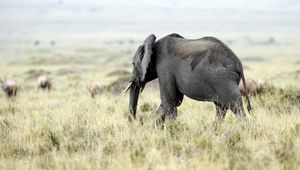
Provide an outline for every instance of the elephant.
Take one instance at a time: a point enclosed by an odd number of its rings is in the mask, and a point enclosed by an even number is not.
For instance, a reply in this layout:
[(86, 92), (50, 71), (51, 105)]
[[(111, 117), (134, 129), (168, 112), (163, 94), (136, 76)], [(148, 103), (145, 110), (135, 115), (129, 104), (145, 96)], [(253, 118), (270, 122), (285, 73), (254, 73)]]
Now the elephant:
[(0, 80), (2, 84), (2, 89), (6, 96), (7, 97), (9, 98), (14, 97), (17, 95), (17, 89), (18, 89), (16, 81), (10, 79), (6, 79), (3, 81), (4, 80)]
[(47, 89), (48, 91), (51, 90), (52, 86), (52, 83), (50, 79), (47, 75), (43, 75), (39, 77), (38, 80), (38, 89), (46, 90)]
[(249, 79), (251, 80), (246, 80), (246, 88), (247, 86), (246, 91), (243, 85), (243, 83), (244, 82), (240, 81), (239, 86), (240, 93), (242, 96), (246, 96), (246, 94), (249, 96), (256, 96), (257, 94), (257, 84), (255, 80)]
[(88, 87), (89, 92), (91, 93), (91, 97), (93, 98), (98, 94), (99, 94), (101, 90), (101, 86), (99, 82), (93, 82), (90, 87)]
[[(156, 37), (153, 33), (145, 39), (143, 44), (138, 47), (134, 55), (132, 64), (133, 66), (131, 77), (127, 86), (124, 90), (124, 93), (130, 89), (129, 100), (129, 121), (136, 119), (136, 113), (139, 95), (143, 90), (146, 84), (154, 79), (158, 78), (161, 103), (156, 113), (157, 117), (156, 124), (164, 124), (165, 119), (175, 119), (177, 115), (177, 107), (180, 106), (185, 96), (198, 101), (207, 101), (214, 102), (216, 109), (216, 119), (222, 121), (226, 115), (226, 111), (230, 108), (237, 117), (245, 117), (246, 115), (243, 106), (243, 102), (239, 91), (238, 84), (242, 78), (244, 89), (246, 86), (242, 63), (229, 47), (216, 38), (207, 36), (199, 39), (187, 39), (177, 33), (173, 33), (162, 38), (156, 41)], [(250, 100), (246, 94), (247, 102), (247, 108), (250, 114), (251, 107)]]

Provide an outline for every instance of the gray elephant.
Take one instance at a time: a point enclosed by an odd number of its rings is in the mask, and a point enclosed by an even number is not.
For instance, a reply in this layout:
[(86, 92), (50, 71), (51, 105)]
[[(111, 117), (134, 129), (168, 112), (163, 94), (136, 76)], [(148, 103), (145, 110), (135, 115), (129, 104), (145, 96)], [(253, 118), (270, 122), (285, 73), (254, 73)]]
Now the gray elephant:
[[(190, 98), (201, 101), (213, 101), (216, 107), (216, 116), (218, 120), (223, 120), (228, 109), (232, 110), (235, 115), (244, 117), (245, 114), (241, 97), (238, 86), (241, 79), (246, 90), (246, 87), (242, 64), (238, 57), (234, 54), (232, 50), (219, 40), (213, 37), (205, 37), (198, 39), (186, 39), (178, 34), (174, 33), (164, 37), (157, 41), (155, 35), (152, 34), (147, 37), (142, 45), (138, 47), (133, 59), (133, 66), (132, 75), (128, 85), (124, 92), (130, 89), (129, 110), (130, 112), (129, 119), (136, 118), (136, 109), (140, 92), (142, 92), (146, 83), (158, 78), (160, 91), (161, 104), (157, 111), (157, 123), (162, 124), (166, 118), (173, 119), (177, 116), (177, 108), (182, 102), (184, 95)], [(246, 96), (247, 102), (247, 110), (251, 111), (251, 105), (248, 96)]]

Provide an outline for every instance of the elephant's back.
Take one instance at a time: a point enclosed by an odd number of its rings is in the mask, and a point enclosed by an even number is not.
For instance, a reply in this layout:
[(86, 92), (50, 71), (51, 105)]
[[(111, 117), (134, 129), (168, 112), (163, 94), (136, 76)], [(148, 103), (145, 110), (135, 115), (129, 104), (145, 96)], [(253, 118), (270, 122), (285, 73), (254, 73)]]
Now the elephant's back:
[(174, 53), (173, 55), (178, 57), (178, 58), (183, 60), (191, 58), (191, 61), (190, 66), (192, 70), (199, 64), (202, 62), (208, 61), (209, 62), (205, 64), (214, 65), (216, 65), (234, 69), (238, 66), (239, 68), (240, 64), (240, 61), (231, 49), (224, 43), (218, 39), (214, 37), (204, 37), (202, 38), (193, 40), (191, 39), (176, 38), (176, 40), (174, 44), (173, 42)]

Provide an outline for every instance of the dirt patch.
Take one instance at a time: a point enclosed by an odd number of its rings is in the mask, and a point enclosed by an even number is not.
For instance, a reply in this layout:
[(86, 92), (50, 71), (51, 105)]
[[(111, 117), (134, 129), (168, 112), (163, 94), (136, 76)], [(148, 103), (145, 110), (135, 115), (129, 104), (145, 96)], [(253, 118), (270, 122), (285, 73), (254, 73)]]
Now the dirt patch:
[(126, 70), (116, 70), (111, 72), (110, 72), (105, 76), (126, 76), (130, 75), (130, 72)]
[(47, 74), (48, 76), (50, 73), (51, 72), (41, 69), (31, 69), (27, 71), (24, 73), (26, 75), (25, 80), (34, 80), (38, 78), (39, 76)]

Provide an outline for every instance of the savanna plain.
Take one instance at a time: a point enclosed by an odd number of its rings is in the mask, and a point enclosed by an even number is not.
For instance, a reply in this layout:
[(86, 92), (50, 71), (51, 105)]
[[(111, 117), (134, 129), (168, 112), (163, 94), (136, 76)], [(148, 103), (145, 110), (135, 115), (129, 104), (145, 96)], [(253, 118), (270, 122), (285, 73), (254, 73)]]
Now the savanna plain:
[[(214, 124), (215, 108), (213, 103), (195, 101), (185, 97), (182, 105), (178, 108), (179, 112), (176, 120), (166, 122), (164, 129), (155, 126), (155, 112), (160, 103), (157, 81), (152, 82), (146, 86), (140, 97), (138, 107), (138, 121), (128, 123), (128, 94), (122, 94), (122, 90), (126, 86), (130, 76), (132, 57), (140, 42), (128, 41), (109, 42), (96, 45), (51, 44), (8, 46), (1, 46), (0, 78), (8, 77), (17, 80), (19, 90), (16, 98), (7, 100), (3, 92), (0, 93), (0, 169), (245, 169), (300, 169), (300, 53), (296, 51), (298, 46), (286, 42), (284, 38), (277, 40), (266, 38), (266, 41), (258, 39), (256, 44), (252, 42), (227, 41), (229, 45), (242, 61), (246, 78), (255, 80), (266, 79), (272, 84), (264, 89), (263, 94), (251, 99), (253, 108), (248, 120), (237, 119), (229, 110), (225, 120), (222, 124)], [(46, 73), (52, 80), (53, 88), (50, 92), (37, 90), (37, 77)], [(99, 81), (102, 85), (101, 93), (92, 99), (87, 88), (94, 81)]]

